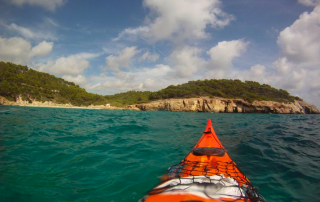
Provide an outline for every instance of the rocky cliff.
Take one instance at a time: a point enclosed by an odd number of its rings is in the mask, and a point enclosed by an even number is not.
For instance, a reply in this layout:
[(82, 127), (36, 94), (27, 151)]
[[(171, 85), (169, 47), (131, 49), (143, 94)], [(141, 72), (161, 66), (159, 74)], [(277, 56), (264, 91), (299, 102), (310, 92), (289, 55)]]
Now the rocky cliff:
[(149, 103), (133, 105), (128, 106), (128, 108), (135, 109), (139, 109), (145, 111), (155, 111), (162, 110), (166, 111), (185, 112), (204, 112), (227, 113), (270, 113), (293, 114), (319, 114), (320, 112), (314, 105), (311, 105), (303, 101), (295, 101), (292, 103), (282, 103), (271, 101), (255, 101), (252, 103), (247, 102), (241, 99), (232, 99), (220, 98), (198, 98), (176, 99), (169, 99), (154, 101)]

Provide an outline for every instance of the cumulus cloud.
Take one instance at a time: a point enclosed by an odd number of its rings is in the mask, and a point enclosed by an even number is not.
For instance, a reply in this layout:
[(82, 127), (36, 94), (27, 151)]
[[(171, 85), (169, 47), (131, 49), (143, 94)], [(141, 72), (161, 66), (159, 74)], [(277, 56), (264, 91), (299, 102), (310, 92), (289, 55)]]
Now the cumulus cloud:
[(162, 1), (154, 0), (144, 0), (144, 6), (150, 9), (151, 14), (147, 20), (150, 31), (146, 35), (156, 41), (175, 38), (176, 39), (201, 39), (209, 37), (205, 31), (205, 30), (208, 25), (214, 28), (221, 28), (229, 24), (232, 19), (233, 21), (233, 16), (225, 13), (220, 9), (220, 0), (196, 0), (198, 1), (190, 0), (160, 0)]
[(12, 23), (9, 25), (3, 24), (3, 26), (4, 26), (9, 30), (17, 33), (25, 38), (30, 39), (41, 39), (52, 40), (56, 40), (57, 38), (50, 33), (48, 32), (37, 32), (28, 28), (20, 26), (14, 23)]
[(320, 27), (320, 6), (317, 6), (311, 13), (305, 12), (289, 27), (285, 28), (280, 34), (277, 42), (281, 50), (283, 55), (290, 61), (298, 65), (310, 66), (319, 65), (320, 63)]
[(43, 71), (55, 74), (56, 75), (67, 75), (76, 76), (83, 73), (83, 71), (89, 67), (89, 63), (86, 59), (79, 57), (75, 55), (70, 55), (72, 56), (65, 57), (61, 57), (54, 61), (51, 60), (44, 64), (38, 64), (39, 71)]
[[(319, 81), (320, 71), (319, 67), (320, 63), (320, 25), (320, 7), (318, 4), (311, 13), (306, 12), (302, 13), (294, 23), (280, 32), (277, 43), (281, 51), (281, 56), (273, 63), (273, 67), (276, 71), (269, 76), (273, 79), (269, 82), (276, 87), (289, 90), (292, 94), (297, 95), (314, 104), (320, 103), (320, 88)], [(300, 1), (298, 2), (308, 6), (315, 5), (317, 1)]]
[[(117, 37), (112, 40), (114, 42), (124, 39), (135, 40), (139, 37), (148, 43), (153, 43), (166, 40), (174, 43), (174, 48), (171, 54), (164, 59), (170, 67), (166, 69), (161, 69), (159, 65), (152, 68), (136, 70), (137, 74), (130, 71), (123, 72), (121, 68), (129, 68), (132, 58), (136, 55), (138, 51), (136, 47), (128, 47), (119, 52), (117, 55), (110, 55), (106, 58), (107, 68), (112, 71), (116, 78), (108, 77), (107, 84), (92, 85), (96, 90), (104, 85), (104, 88), (112, 86), (119, 89), (121, 85), (127, 90), (132, 88), (139, 89), (154, 89), (160, 85), (165, 88), (164, 83), (169, 85), (178, 81), (184, 82), (189, 79), (202, 78), (198, 75), (204, 75), (207, 67), (211, 64), (212, 59), (202, 55), (205, 51), (193, 45), (196, 41), (209, 38), (210, 36), (206, 31), (208, 27), (219, 29), (228, 25), (235, 18), (221, 10), (221, 4), (219, 0), (199, 0), (195, 1), (191, 0), (163, 0), (159, 1), (155, 0), (144, 0), (143, 5), (148, 10), (148, 14), (145, 20), (145, 24), (136, 28), (128, 28), (121, 32)], [(225, 53), (230, 55), (223, 62), (220, 57), (218, 61), (217, 56), (211, 56), (219, 66), (219, 62), (224, 65), (232, 64), (232, 60), (240, 55), (246, 48), (248, 42), (240, 41), (233, 41), (222, 44), (217, 49), (222, 49), (222, 47), (229, 45), (226, 49)], [(161, 57), (157, 54), (146, 51), (138, 59), (139, 62), (155, 62)], [(162, 79), (150, 77), (148, 74), (140, 71), (151, 72), (160, 69), (166, 73)], [(174, 80), (174, 82), (165, 82), (170, 79)], [(216, 52), (212, 49), (212, 55)], [(192, 41), (192, 45), (188, 45)], [(128, 85), (131, 81), (132, 85)], [(159, 71), (157, 74), (161, 75)]]
[[(307, 77), (307, 72), (303, 70), (295, 70), (283, 72), (277, 70), (275, 71), (274, 67), (269, 67), (269, 68), (263, 65), (258, 64), (253, 66), (248, 70), (239, 70), (235, 69), (233, 73), (240, 75), (241, 79), (248, 80), (252, 80), (272, 85), (274, 87), (281, 89), (285, 89), (289, 91), (294, 95), (297, 95), (305, 84), (305, 82), (304, 82)], [(279, 60), (278, 62), (280, 63), (286, 60)]]
[(288, 61), (286, 57), (282, 57), (280, 58), (273, 63), (274, 68), (279, 72), (283, 74), (288, 72), (289, 68), (290, 70), (290, 64), (289, 66)]
[(293, 71), (288, 74), (290, 76), (281, 77), (283, 78), (278, 81), (280, 82), (279, 86), (282, 86), (283, 89), (291, 90), (295, 91), (302, 88), (306, 81), (305, 81), (307, 73), (306, 71), (302, 70), (296, 70), (294, 71)]
[(76, 84), (78, 84), (80, 86), (85, 86), (87, 84), (87, 80), (85, 76), (81, 75), (75, 75), (77, 76), (69, 75), (66, 75), (62, 76), (62, 78), (68, 81), (73, 82)]
[(153, 54), (152, 54), (148, 51), (146, 51), (139, 59), (139, 61), (145, 61), (154, 62), (158, 60), (159, 59), (159, 55), (155, 53)]
[(50, 11), (55, 11), (56, 8), (63, 5), (66, 1), (67, 0), (6, 0), (9, 2), (18, 6), (22, 6), (27, 4), (33, 6), (39, 6), (44, 8)]
[(162, 1), (154, 0), (144, 0), (143, 3), (144, 7), (150, 11), (148, 16), (145, 20), (145, 25), (134, 28), (128, 28), (121, 32), (113, 41), (117, 41), (124, 38), (127, 39), (136, 39), (137, 36), (144, 37), (153, 41), (170, 40), (178, 42), (182, 40), (193, 40), (204, 39), (209, 37), (205, 30), (209, 25), (213, 28), (222, 28), (229, 24), (234, 18), (233, 16), (226, 13), (221, 10), (220, 5), (221, 4), (219, 0), (196, 0), (198, 1), (190, 0), (160, 0)]
[(219, 42), (216, 46), (211, 48), (207, 53), (210, 57), (211, 58), (212, 66), (209, 67), (211, 68), (219, 69), (223, 68), (227, 68), (232, 67), (232, 62), (234, 58), (238, 57), (244, 52), (245, 52), (249, 43), (242, 40), (234, 40), (230, 41), (225, 41)]
[[(299, 96), (308, 102), (315, 104), (319, 107), (320, 99), (320, 84), (319, 79), (320, 73), (319, 64), (319, 60), (313, 52), (314, 51), (319, 51), (318, 46), (319, 45), (317, 36), (310, 32), (315, 31), (319, 28), (319, 23), (315, 23), (315, 15), (317, 15), (316, 9), (308, 15), (308, 13), (304, 13), (290, 26), (284, 29), (279, 35), (278, 44), (283, 54), (268, 68), (266, 66), (261, 73), (258, 67), (258, 75), (252, 72), (257, 71), (252, 67), (250, 71), (245, 72), (246, 74), (245, 79), (255, 80), (269, 84), (277, 88), (286, 89), (293, 95)], [(309, 41), (309, 37), (313, 38), (313, 42)], [(319, 52), (315, 53), (319, 55)]]
[(126, 91), (133, 90), (159, 90), (173, 83), (168, 79), (168, 75), (173, 71), (171, 67), (167, 65), (159, 64), (151, 68), (146, 68), (135, 69), (131, 71), (127, 72), (121, 72), (121, 71), (117, 73), (116, 77), (110, 76), (103, 74), (97, 75), (90, 78), (90, 82), (91, 84), (86, 87), (92, 91), (110, 94)]
[(55, 60), (50, 60), (46, 63), (40, 63), (36, 64), (36, 68), (42, 71), (50, 73), (61, 76), (66, 79), (72, 81), (73, 81), (78, 84), (82, 84), (86, 81), (83, 75), (82, 75), (86, 69), (90, 67), (90, 64), (88, 60), (99, 56), (101, 54), (89, 53), (78, 53), (80, 54), (71, 55), (67, 57), (61, 57)]
[(53, 43), (52, 42), (48, 42), (44, 41), (42, 42), (38, 45), (32, 48), (31, 51), (30, 55), (31, 57), (38, 56), (45, 56), (49, 54), (52, 50), (53, 46)]
[[(224, 41), (219, 43), (214, 47), (210, 49), (207, 53), (210, 57), (209, 59), (202, 54), (206, 51), (196, 47), (185, 45), (180, 46), (175, 48), (171, 54), (167, 59), (170, 65), (161, 65), (159, 64), (151, 68), (132, 68), (128, 71), (122, 71), (121, 68), (128, 68), (133, 56), (139, 52), (135, 47), (128, 47), (119, 52), (117, 56), (112, 55), (105, 58), (106, 60), (108, 69), (113, 71), (113, 76), (101, 75), (91, 81), (97, 84), (89, 86), (91, 90), (98, 91), (109, 88), (114, 88), (118, 92), (130, 90), (157, 90), (168, 85), (186, 82), (191, 79), (199, 78), (200, 79), (210, 75), (211, 78), (223, 78), (227, 72), (229, 72), (234, 58), (239, 57), (246, 49), (248, 42), (241, 40), (236, 40), (232, 41)], [(265, 67), (261, 65), (252, 66), (252, 75), (256, 76), (260, 76), (265, 72)], [(140, 56), (139, 61), (152, 60), (152, 55), (148, 50)], [(108, 81), (105, 82), (100, 78), (103, 78)], [(230, 79), (233, 74), (229, 74)], [(159, 59), (157, 55), (155, 59)], [(211, 67), (215, 64), (215, 68)]]
[(257, 64), (257, 65), (252, 66), (250, 69), (251, 71), (255, 78), (256, 77), (260, 77), (264, 75), (265, 73), (265, 69), (266, 69), (264, 65)]
[(174, 69), (174, 76), (176, 77), (180, 77), (184, 78), (193, 76), (197, 71), (199, 69), (203, 66), (204, 66), (206, 62), (203, 58), (199, 57), (202, 52), (202, 50), (198, 48), (194, 47), (186, 46), (181, 46), (183, 47), (176, 48), (172, 53), (170, 56), (171, 61)]
[(120, 68), (127, 68), (127, 70), (130, 66), (131, 59), (138, 53), (141, 52), (135, 47), (127, 47), (125, 48), (119, 52), (117, 56), (111, 55), (106, 57), (106, 60), (107, 68), (114, 71), (119, 71)]
[(170, 66), (161, 64), (157, 64), (154, 68), (144, 68), (140, 69), (136, 75), (136, 76), (142, 78), (140, 79), (149, 78), (155, 79), (157, 78), (161, 78), (167, 76), (167, 74), (171, 72), (172, 70)]
[(13, 62), (21, 64), (25, 64), (29, 62), (31, 58), (38, 56), (45, 56), (51, 52), (54, 44), (52, 42), (48, 42), (44, 41), (39, 44), (36, 46), (32, 47), (31, 43), (26, 40), (22, 38), (17, 37), (9, 38), (2, 38), (0, 35), (0, 60)]
[(320, 0), (298, 0), (298, 4), (299, 3), (306, 6), (316, 6), (320, 4)]

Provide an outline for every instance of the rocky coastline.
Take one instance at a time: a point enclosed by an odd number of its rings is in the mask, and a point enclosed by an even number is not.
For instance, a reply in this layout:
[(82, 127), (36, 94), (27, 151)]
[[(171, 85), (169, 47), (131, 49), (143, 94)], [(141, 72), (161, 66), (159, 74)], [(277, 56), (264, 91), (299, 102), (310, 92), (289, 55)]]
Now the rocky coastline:
[(255, 101), (252, 103), (247, 102), (241, 99), (229, 99), (217, 97), (213, 98), (203, 97), (201, 98), (196, 98), (174, 99), (169, 99), (154, 101), (147, 103), (143, 104), (129, 105), (128, 108), (137, 110), (148, 111), (158, 111), (187, 112), (203, 112), (226, 113), (258, 113), (281, 114), (320, 114), (320, 112), (316, 106), (307, 103), (303, 101), (296, 100), (291, 103), (283, 103), (271, 101)]
[(290, 103), (283, 103), (272, 101), (255, 101), (250, 103), (241, 99), (230, 99), (218, 97), (212, 98), (207, 97), (195, 98), (167, 99), (154, 101), (147, 103), (131, 105), (124, 107), (118, 107), (107, 105), (74, 106), (70, 104), (60, 104), (49, 101), (44, 102), (34, 101), (30, 102), (23, 100), (19, 96), (16, 101), (9, 101), (0, 95), (0, 105), (22, 106), (37, 107), (69, 108), (90, 109), (122, 110), (149, 111), (161, 111), (184, 112), (202, 112), (225, 113), (257, 113), (280, 114), (320, 114), (320, 112), (316, 107), (305, 102), (296, 100)]

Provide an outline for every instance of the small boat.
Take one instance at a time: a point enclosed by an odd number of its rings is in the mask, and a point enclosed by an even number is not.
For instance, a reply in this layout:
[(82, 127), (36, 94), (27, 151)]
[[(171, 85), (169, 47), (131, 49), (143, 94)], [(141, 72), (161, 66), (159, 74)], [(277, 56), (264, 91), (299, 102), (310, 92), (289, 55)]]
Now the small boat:
[(236, 164), (230, 157), (218, 138), (212, 126), (211, 120), (209, 119), (204, 133), (198, 142), (187, 156), (178, 164), (171, 166), (163, 177), (163, 181), (148, 192), (146, 196), (139, 201), (144, 202), (164, 202), (168, 201), (173, 202), (215, 202), (220, 201), (245, 202), (264, 202), (266, 201), (245, 175), (241, 171)]

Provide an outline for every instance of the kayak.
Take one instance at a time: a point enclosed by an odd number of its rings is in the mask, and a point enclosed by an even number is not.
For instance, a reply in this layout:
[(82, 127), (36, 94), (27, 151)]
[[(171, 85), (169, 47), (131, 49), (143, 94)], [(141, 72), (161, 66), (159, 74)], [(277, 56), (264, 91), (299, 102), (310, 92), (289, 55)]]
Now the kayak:
[(206, 202), (227, 201), (238, 202), (242, 201), (251, 202), (265, 202), (264, 198), (241, 171), (236, 164), (230, 157), (218, 138), (212, 126), (211, 120), (209, 118), (205, 131), (200, 139), (188, 155), (178, 164), (171, 166), (163, 177), (163, 181), (148, 192), (146, 196), (139, 201), (144, 202), (164, 202), (168, 201), (177, 202)]

